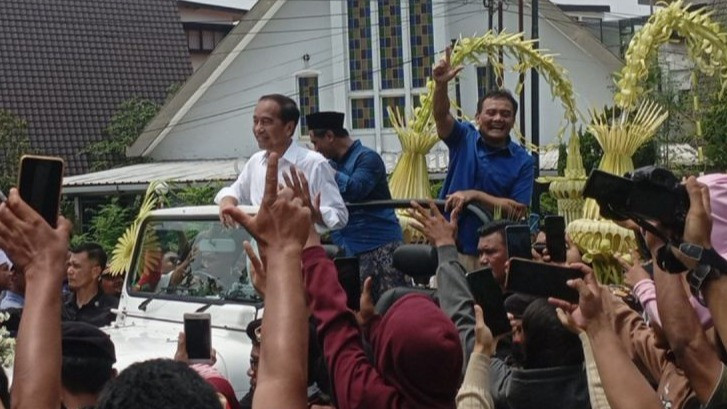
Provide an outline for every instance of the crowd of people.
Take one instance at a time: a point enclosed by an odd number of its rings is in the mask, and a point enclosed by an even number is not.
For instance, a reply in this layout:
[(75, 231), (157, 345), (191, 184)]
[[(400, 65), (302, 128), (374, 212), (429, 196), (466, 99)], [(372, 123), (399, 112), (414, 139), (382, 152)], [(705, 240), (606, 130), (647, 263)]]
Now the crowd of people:
[[(505, 230), (526, 215), (533, 188), (533, 160), (510, 136), (518, 104), (507, 90), (493, 91), (478, 102), (475, 124), (456, 120), (450, 113), (447, 85), (462, 68), (450, 65), (449, 51), (434, 68), (434, 117), (438, 135), (449, 148), (450, 165), (441, 194), (446, 208), (412, 202), (409, 215), (437, 254), (433, 289), (410, 288), (410, 279), (394, 265), (394, 251), (402, 245), (402, 232), (393, 209), (373, 208), (347, 210), (346, 203), (391, 199), (384, 164), (379, 155), (348, 135), (342, 113), (324, 112), (307, 115), (312, 150), (293, 139), (301, 115), (293, 99), (276, 94), (262, 96), (255, 109), (253, 133), (261, 150), (249, 159), (235, 183), (217, 193), (221, 222), (230, 229), (243, 228), (256, 239), (257, 251), (246, 242), (245, 249), (251, 261), (252, 283), (265, 304), (263, 318), (250, 322), (245, 335), (253, 346), (249, 362), (226, 362), (249, 370), (250, 392), (236, 397), (229, 382), (210, 364), (190, 364), (184, 332), (179, 334), (176, 356), (135, 363), (117, 374), (115, 345), (100, 328), (111, 323), (120, 288), (118, 280), (105, 274), (106, 256), (98, 244), (88, 243), (69, 250), (70, 223), (61, 217), (53, 229), (12, 190), (0, 209), (0, 285), (5, 290), (0, 309), (13, 312), (17, 342), (12, 386), (0, 376), (0, 403), (7, 408), (322, 408), (456, 408), (467, 409), (594, 408), (727, 408), (727, 353), (722, 340), (727, 332), (727, 260), (727, 174), (684, 179), (690, 203), (684, 227), (654, 225), (650, 230), (628, 220), (618, 221), (644, 238), (648, 254), (620, 258), (629, 290), (624, 294), (600, 284), (570, 240), (564, 263), (551, 260), (543, 234), (533, 234), (532, 257), (542, 262), (569, 266), (583, 275), (566, 283), (579, 294), (577, 303), (507, 291), (509, 269)], [(484, 322), (488, 312), (475, 302), (466, 275), (485, 266), (503, 293), (511, 330), (495, 336)], [(359, 259), (361, 296), (358, 311), (350, 310), (333, 261), (323, 248), (321, 236), (326, 232), (345, 255)], [(510, 218), (486, 224), (463, 209), (472, 204), (501, 211)], [(241, 210), (241, 203), (260, 207), (254, 216)]]

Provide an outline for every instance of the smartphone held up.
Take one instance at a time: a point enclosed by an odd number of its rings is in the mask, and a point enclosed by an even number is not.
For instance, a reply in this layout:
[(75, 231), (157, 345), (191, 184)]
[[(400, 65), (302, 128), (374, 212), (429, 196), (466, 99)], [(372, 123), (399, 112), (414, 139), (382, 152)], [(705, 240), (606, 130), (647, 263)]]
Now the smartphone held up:
[(28, 155), (24, 155), (21, 159), (18, 186), (19, 194), (24, 201), (42, 216), (51, 227), (56, 227), (60, 209), (60, 197), (63, 179), (64, 162), (62, 158)]
[(188, 359), (190, 363), (203, 363), (212, 364), (211, 325), (211, 316), (207, 313), (184, 313), (184, 329)]

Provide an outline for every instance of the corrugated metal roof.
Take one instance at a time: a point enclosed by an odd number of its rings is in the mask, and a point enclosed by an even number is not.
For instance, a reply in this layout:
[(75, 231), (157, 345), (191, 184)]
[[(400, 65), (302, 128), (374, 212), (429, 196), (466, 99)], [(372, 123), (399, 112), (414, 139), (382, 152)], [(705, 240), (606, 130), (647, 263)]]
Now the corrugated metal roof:
[(116, 191), (129, 191), (144, 190), (149, 182), (156, 180), (162, 180), (179, 183), (201, 183), (213, 181), (234, 181), (245, 162), (233, 159), (219, 160), (180, 161), (146, 163), (127, 166), (119, 168), (68, 177), (64, 179), (64, 194), (95, 193), (100, 193)]

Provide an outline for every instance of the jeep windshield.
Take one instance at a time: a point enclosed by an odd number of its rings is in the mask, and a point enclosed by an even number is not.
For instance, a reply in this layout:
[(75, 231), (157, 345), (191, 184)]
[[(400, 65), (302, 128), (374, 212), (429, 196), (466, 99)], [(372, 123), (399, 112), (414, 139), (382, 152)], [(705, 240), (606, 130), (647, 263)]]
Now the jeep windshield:
[(135, 251), (135, 261), (132, 266), (129, 291), (138, 295), (157, 298), (189, 299), (196, 302), (223, 301), (258, 302), (260, 300), (250, 282), (250, 263), (243, 247), (244, 240), (254, 243), (250, 235), (243, 229), (226, 229), (216, 220), (186, 220), (152, 220), (144, 223), (141, 243)]

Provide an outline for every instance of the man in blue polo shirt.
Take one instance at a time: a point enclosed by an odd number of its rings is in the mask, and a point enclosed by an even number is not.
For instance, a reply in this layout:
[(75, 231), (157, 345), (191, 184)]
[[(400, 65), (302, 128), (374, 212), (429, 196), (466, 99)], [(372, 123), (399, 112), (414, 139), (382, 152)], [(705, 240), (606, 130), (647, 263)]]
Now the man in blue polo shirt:
[[(460, 209), (467, 203), (477, 203), (489, 209), (500, 208), (504, 217), (515, 219), (523, 217), (531, 200), (534, 178), (534, 161), (524, 148), (512, 141), (510, 132), (514, 124), (517, 111), (517, 102), (509, 91), (503, 89), (490, 92), (478, 101), (475, 126), (470, 123), (456, 121), (450, 112), (448, 84), (463, 67), (452, 67), (450, 60), (451, 51), (448, 47), (444, 58), (435, 65), (432, 75), (435, 82), (433, 101), (433, 113), (439, 138), (449, 147), (449, 169), (439, 198), (446, 199), (446, 210)], [(477, 258), (478, 228), (483, 224), (471, 214), (462, 214), (459, 220), (458, 239), (462, 262), (469, 271), (479, 268)]]
[[(311, 141), (316, 151), (328, 159), (336, 171), (335, 178), (344, 201), (348, 203), (353, 203), (377, 200), (390, 200), (391, 196), (386, 177), (385, 166), (380, 156), (374, 151), (362, 145), (359, 140), (352, 140), (344, 126), (344, 114), (337, 112), (320, 112), (307, 115), (306, 120)], [(330, 232), (334, 243), (345, 250), (348, 256), (357, 256), (360, 264), (360, 277), (362, 284), (367, 276), (373, 276), (372, 293), (375, 301), (387, 289), (405, 285), (404, 275), (393, 267), (393, 252), (403, 242), (402, 231), (393, 209), (389, 208), (378, 208), (374, 209), (361, 209), (349, 211), (348, 223), (344, 228)]]

